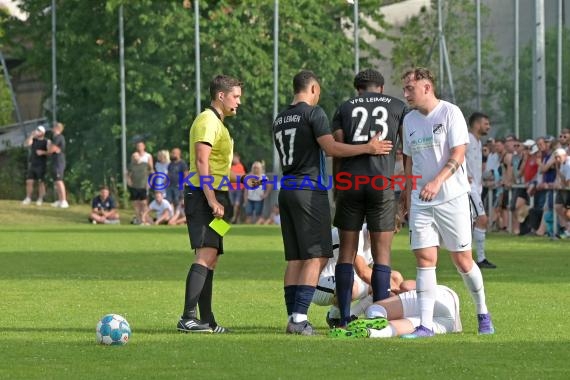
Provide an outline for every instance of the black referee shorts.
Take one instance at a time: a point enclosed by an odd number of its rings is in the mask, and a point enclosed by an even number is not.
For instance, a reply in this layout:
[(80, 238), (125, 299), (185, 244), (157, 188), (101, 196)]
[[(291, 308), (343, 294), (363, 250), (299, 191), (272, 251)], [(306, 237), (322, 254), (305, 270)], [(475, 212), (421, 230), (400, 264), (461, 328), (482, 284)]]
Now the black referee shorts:
[(333, 258), (330, 208), (327, 191), (289, 190), (282, 189), (279, 193), (279, 204), (281, 219), (281, 228), (285, 252), (286, 261), (299, 260), (305, 260), (319, 258)]
[(336, 211), (334, 221), (334, 226), (342, 230), (353, 231), (360, 231), (365, 217), (368, 230), (374, 232), (385, 232), (394, 231), (395, 227), (395, 223), (396, 203), (394, 191), (390, 189), (382, 190), (374, 189), (369, 183), (356, 189), (341, 190), (337, 192)]
[[(185, 213), (187, 221), (187, 225), (191, 248), (194, 249), (209, 247), (218, 249), (218, 255), (223, 254), (223, 238), (209, 226), (214, 218), (212, 211), (208, 203), (204, 193), (201, 189), (192, 189), (187, 186), (184, 190)], [(215, 191), (216, 200), (224, 207), (224, 220), (229, 221), (229, 213), (231, 209), (228, 192), (226, 191)]]

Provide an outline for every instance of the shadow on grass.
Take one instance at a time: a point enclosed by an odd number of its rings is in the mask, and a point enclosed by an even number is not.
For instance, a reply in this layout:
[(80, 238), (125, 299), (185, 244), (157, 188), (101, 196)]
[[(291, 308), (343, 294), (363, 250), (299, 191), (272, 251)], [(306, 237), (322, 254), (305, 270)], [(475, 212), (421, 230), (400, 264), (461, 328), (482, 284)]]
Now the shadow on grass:
[[(92, 234), (120, 234), (147, 235), (158, 234), (187, 235), (187, 228), (185, 225), (177, 226), (146, 226), (125, 224), (117, 225), (92, 225), (88, 223), (81, 223), (81, 225), (56, 224), (48, 227), (31, 225), (17, 226), (4, 225), (0, 226), (0, 232), (14, 234), (25, 233), (69, 234), (69, 233)], [(226, 237), (226, 239), (234, 237), (249, 237), (270, 236), (281, 237), (281, 230), (276, 226), (232, 226), (232, 228)]]
[[(52, 327), (19, 327), (0, 327), (0, 333), (81, 333), (90, 334), (95, 332), (95, 328)], [(279, 328), (272, 326), (239, 326), (235, 327), (228, 327), (230, 331), (230, 334), (248, 335), (257, 334), (284, 334), (285, 327)], [(159, 334), (185, 334), (176, 329), (173, 323), (173, 327), (151, 328), (134, 328), (131, 326), (133, 334), (146, 334), (150, 335)], [(188, 335), (196, 335), (192, 333), (188, 333)], [(222, 334), (213, 334), (217, 336)]]

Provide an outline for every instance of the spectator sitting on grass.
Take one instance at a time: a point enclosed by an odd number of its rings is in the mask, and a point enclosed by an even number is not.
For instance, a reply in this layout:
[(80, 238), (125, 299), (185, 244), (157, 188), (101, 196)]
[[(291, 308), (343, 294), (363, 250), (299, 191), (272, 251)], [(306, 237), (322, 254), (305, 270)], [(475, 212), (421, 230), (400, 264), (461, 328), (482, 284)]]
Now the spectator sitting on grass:
[(96, 224), (120, 224), (119, 216), (114, 199), (110, 195), (109, 187), (101, 186), (99, 195), (95, 197), (92, 201), (92, 210), (89, 218), (88, 218), (91, 223)]
[(256, 224), (271, 225), (279, 225), (281, 224), (280, 215), (279, 205), (274, 203), (271, 213), (267, 219), (265, 219), (261, 217)]
[(175, 208), (174, 214), (172, 218), (168, 221), (168, 225), (179, 225), (186, 224), (186, 217), (183, 198), (181, 198), (179, 204)]
[[(155, 199), (151, 203), (146, 211), (144, 212), (143, 217), (144, 225), (148, 225), (153, 224), (157, 225), (162, 224), (168, 224), (169, 220), (173, 217), (174, 212), (172, 207), (168, 200), (164, 199), (164, 195), (162, 191), (155, 191), (154, 193)], [(156, 211), (156, 217), (153, 219), (150, 215), (152, 211)]]

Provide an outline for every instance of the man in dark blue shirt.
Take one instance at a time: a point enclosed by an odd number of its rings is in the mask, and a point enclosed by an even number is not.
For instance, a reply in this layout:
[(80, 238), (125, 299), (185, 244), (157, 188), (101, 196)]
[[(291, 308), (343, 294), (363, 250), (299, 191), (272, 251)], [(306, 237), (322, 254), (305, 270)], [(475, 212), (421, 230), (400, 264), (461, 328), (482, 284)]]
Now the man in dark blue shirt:
[(110, 195), (109, 188), (105, 186), (100, 188), (100, 194), (92, 200), (92, 209), (89, 221), (94, 224), (120, 224), (119, 216), (114, 199)]
[(169, 184), (166, 190), (166, 196), (167, 200), (171, 203), (175, 211), (181, 202), (182, 201), (183, 193), (179, 188), (179, 176), (181, 172), (185, 178), (188, 174), (188, 167), (185, 161), (181, 159), (181, 150), (178, 148), (173, 148), (170, 154), (171, 161), (168, 167)]

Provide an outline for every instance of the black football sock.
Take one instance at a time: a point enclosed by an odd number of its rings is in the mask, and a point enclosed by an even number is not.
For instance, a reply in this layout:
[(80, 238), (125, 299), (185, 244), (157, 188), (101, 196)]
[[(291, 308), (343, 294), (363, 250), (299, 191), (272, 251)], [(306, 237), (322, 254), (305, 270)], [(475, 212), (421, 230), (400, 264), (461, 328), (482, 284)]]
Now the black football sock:
[(293, 309), (293, 313), (304, 314), (308, 314), (308, 310), (312, 300), (316, 287), (308, 285), (297, 285), (297, 290), (295, 298), (295, 301)]
[(195, 263), (191, 265), (188, 273), (186, 283), (185, 300), (184, 311), (182, 315), (182, 319), (196, 318), (196, 306), (205, 283), (208, 272), (207, 267)]
[(209, 323), (211, 327), (215, 327), (218, 325), (215, 321), (214, 315), (212, 311), (213, 280), (214, 270), (208, 270), (205, 282), (201, 293), (198, 302), (200, 314), (200, 320), (204, 322)]
[(285, 303), (288, 316), (292, 316), (293, 310), (295, 304), (295, 300), (297, 289), (297, 285), (289, 285), (284, 287), (284, 293)]
[(373, 302), (379, 301), (385, 299), (389, 297), (390, 289), (390, 285), (391, 267), (386, 265), (378, 264), (374, 264), (372, 270), (371, 282), (373, 294)]
[(348, 263), (336, 264), (335, 270), (336, 288), (337, 299), (341, 317), (341, 325), (345, 325), (350, 322), (350, 307), (352, 299), (352, 291), (354, 278), (353, 265)]

